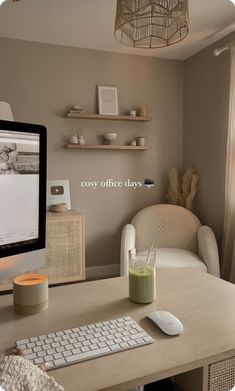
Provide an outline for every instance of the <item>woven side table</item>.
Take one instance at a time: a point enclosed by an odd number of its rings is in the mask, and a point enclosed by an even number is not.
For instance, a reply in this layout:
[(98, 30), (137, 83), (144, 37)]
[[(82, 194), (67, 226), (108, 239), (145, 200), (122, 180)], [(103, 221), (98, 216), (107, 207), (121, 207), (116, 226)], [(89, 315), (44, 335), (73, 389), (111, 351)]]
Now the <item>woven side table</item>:
[(209, 365), (208, 382), (209, 382), (208, 391), (231, 391), (235, 384), (235, 357), (231, 357), (231, 358), (226, 359)]
[(231, 391), (235, 384), (235, 357), (233, 356), (228, 358), (218, 361), (197, 369), (186, 372), (176, 376), (177, 391)]
[(57, 213), (47, 212), (46, 227), (46, 265), (41, 271), (48, 276), (49, 284), (53, 284), (67, 282), (76, 281), (85, 279), (85, 256), (84, 233), (84, 216), (74, 211), (67, 211), (69, 212)]

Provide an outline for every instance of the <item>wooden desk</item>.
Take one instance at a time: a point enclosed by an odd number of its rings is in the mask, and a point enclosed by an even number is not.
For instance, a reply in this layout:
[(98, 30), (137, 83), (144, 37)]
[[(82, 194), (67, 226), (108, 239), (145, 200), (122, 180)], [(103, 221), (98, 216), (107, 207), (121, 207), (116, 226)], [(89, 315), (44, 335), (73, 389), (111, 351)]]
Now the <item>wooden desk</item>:
[[(162, 271), (157, 273), (157, 302), (149, 305), (139, 305), (130, 302), (128, 298), (128, 277), (123, 277), (52, 288), (50, 290), (49, 309), (43, 313), (26, 317), (22, 317), (13, 313), (12, 308), (12, 296), (0, 296), (0, 348), (5, 349), (12, 345), (16, 339), (20, 339), (99, 321), (110, 319), (130, 314), (155, 340), (153, 344), (66, 367), (49, 372), (58, 382), (64, 386), (66, 391), (89, 391), (102, 390), (123, 391), (129, 387), (150, 382), (198, 368), (204, 368), (195, 373), (194, 371), (188, 374), (195, 377), (196, 381), (188, 382), (184, 389), (188, 391), (194, 390), (203, 391), (207, 390), (207, 370), (209, 364), (235, 355), (235, 286), (217, 278), (199, 271), (187, 268), (183, 269)], [(185, 330), (180, 336), (174, 337), (166, 336), (145, 318), (145, 314), (155, 309), (167, 310), (175, 314), (184, 324)], [(180, 377), (180, 383), (184, 385), (185, 379)], [(198, 377), (198, 372), (205, 376)]]

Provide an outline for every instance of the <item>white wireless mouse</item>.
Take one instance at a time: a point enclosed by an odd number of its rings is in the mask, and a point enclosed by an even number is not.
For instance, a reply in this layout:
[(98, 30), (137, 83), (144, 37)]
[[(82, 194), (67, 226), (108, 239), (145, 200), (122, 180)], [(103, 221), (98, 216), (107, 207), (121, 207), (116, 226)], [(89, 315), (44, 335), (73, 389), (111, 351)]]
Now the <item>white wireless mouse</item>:
[(155, 324), (165, 333), (172, 336), (180, 334), (183, 330), (184, 328), (180, 320), (178, 319), (172, 314), (166, 311), (154, 311), (146, 315), (151, 321)]

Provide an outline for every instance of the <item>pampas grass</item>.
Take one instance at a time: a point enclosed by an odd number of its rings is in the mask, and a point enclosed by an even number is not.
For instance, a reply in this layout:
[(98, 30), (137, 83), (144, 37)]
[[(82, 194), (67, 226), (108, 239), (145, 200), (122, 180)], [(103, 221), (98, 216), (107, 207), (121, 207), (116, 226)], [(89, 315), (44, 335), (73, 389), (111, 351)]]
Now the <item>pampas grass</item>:
[(172, 168), (168, 173), (168, 187), (166, 196), (168, 203), (172, 204), (179, 205), (181, 201), (180, 198), (180, 183), (178, 169), (176, 168)]
[(188, 167), (182, 177), (180, 177), (179, 173), (177, 168), (172, 168), (168, 173), (168, 186), (166, 196), (168, 203), (177, 205), (182, 206), (192, 211), (194, 210), (195, 204), (195, 200), (199, 187), (199, 177), (196, 168), (192, 167)]

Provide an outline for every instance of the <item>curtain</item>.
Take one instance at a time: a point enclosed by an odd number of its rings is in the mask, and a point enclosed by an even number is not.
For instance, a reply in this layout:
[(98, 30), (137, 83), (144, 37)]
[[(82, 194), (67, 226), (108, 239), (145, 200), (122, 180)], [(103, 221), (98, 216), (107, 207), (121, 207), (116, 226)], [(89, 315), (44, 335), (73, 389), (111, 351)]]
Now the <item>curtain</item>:
[(231, 58), (230, 81), (230, 89), (229, 112), (228, 130), (227, 147), (226, 173), (225, 190), (225, 209), (224, 232), (222, 264), (222, 277), (234, 283), (235, 283), (235, 44), (231, 48)]

